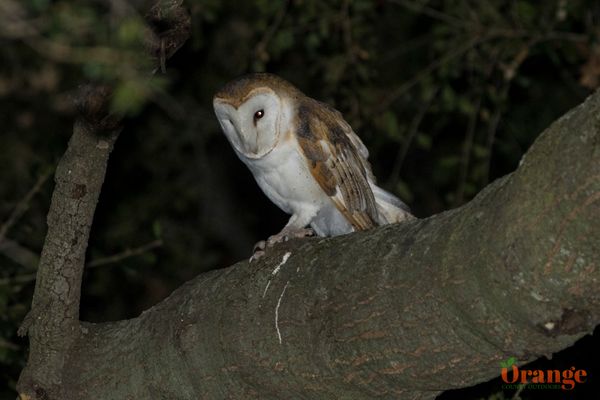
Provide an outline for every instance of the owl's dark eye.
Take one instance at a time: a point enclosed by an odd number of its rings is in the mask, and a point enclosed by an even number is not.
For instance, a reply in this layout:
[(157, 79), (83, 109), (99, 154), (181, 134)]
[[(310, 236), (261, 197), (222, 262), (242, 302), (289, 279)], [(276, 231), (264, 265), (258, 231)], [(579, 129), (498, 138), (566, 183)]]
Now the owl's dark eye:
[(254, 115), (254, 120), (255, 122), (260, 119), (264, 116), (264, 110), (261, 109), (261, 110), (256, 111)]

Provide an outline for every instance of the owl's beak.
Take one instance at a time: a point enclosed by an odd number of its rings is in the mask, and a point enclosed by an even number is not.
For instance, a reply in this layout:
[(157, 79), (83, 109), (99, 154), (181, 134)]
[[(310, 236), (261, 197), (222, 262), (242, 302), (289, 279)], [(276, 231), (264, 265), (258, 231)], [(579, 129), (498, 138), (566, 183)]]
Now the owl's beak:
[(258, 153), (258, 144), (257, 140), (251, 140), (251, 139), (244, 130), (240, 127), (239, 131), (240, 133), (240, 143), (242, 143), (247, 153), (256, 154)]

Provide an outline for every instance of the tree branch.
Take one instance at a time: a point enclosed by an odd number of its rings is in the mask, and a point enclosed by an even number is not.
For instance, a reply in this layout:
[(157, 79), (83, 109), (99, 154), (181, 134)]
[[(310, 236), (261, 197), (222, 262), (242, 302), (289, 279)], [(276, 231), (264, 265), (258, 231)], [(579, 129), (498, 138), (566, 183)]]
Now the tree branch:
[[(102, 86), (85, 86), (77, 100), (82, 115), (77, 118), (68, 148), (58, 165), (55, 176), (55, 187), (47, 220), (48, 230), (40, 260), (31, 310), (18, 332), (22, 335), (29, 333), (30, 349), (28, 362), (19, 379), (18, 387), (21, 399), (67, 399), (69, 389), (70, 364), (69, 360), (77, 341), (85, 331), (79, 324), (79, 308), (81, 283), (89, 234), (96, 206), (105, 175), (108, 158), (120, 131), (120, 118), (107, 112), (112, 89)], [(149, 54), (159, 66), (178, 49), (188, 37), (190, 17), (181, 6), (182, 0), (160, 0), (153, 3), (146, 17), (154, 28), (160, 27), (161, 31), (149, 35), (146, 42)]]
[[(62, 383), (62, 371), (65, 366), (67, 354), (78, 334), (79, 326), (79, 306), (81, 282), (89, 234), (94, 213), (104, 178), (108, 157), (118, 136), (118, 128), (103, 134), (92, 124), (80, 118), (76, 123), (67, 151), (58, 165), (55, 177), (56, 184), (48, 216), (48, 231), (40, 259), (32, 308), (19, 331), (22, 336), (29, 330), (30, 342), (29, 366), (35, 366), (25, 370), (21, 378), (26, 377), (34, 381), (43, 381), (50, 392), (59, 392)], [(31, 377), (26, 373), (31, 371)]]
[[(27, 271), (36, 271), (39, 262), (39, 258), (38, 254), (11, 239), (5, 238), (0, 241), (0, 253), (14, 262), (26, 268)], [(2, 284), (4, 280), (0, 279), (0, 284)], [(6, 279), (7, 283), (10, 279)]]
[[(163, 245), (162, 239), (156, 239), (152, 241), (140, 246), (132, 248), (127, 248), (123, 251), (112, 255), (91, 260), (84, 267), (88, 269), (101, 267), (117, 263), (129, 258), (141, 255)], [(8, 257), (31, 270), (36, 270), (39, 260), (36, 254), (14, 242), (10, 240), (6, 240), (0, 243), (0, 253), (4, 253)], [(33, 281), (37, 279), (37, 273), (29, 273), (7, 278), (0, 278), (0, 286), (5, 285), (25, 283)]]
[(5, 239), (7, 233), (28, 209), (32, 199), (41, 189), (51, 175), (53, 171), (49, 170), (42, 173), (33, 186), (22, 199), (18, 202), (13, 211), (5, 222), (0, 227), (0, 246)]
[(163, 239), (156, 239), (143, 245), (132, 248), (128, 248), (123, 251), (113, 255), (92, 260), (85, 266), (88, 268), (95, 268), (106, 265), (110, 264), (117, 263), (125, 259), (143, 254), (148, 252), (163, 245)]
[(340, 237), (289, 242), (272, 250), (266, 257), (250, 265), (245, 260), (229, 268), (204, 274), (176, 290), (169, 298), (133, 320), (102, 324), (84, 324), (64, 359), (69, 366), (63, 372), (62, 399), (114, 398), (241, 399), (340, 399), (432, 399), (443, 390), (468, 386), (499, 375), (499, 362), (513, 355), (520, 365), (569, 346), (600, 323), (600, 162), (600, 91), (553, 124), (534, 144), (515, 173), (495, 181), (465, 206), (428, 218)]

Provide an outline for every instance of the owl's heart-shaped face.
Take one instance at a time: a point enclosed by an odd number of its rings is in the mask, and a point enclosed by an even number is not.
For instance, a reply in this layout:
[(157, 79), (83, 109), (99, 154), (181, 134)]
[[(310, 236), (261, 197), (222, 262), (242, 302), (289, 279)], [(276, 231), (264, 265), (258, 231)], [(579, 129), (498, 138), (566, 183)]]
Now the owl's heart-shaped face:
[(280, 118), (282, 106), (280, 97), (274, 92), (267, 88), (260, 88), (250, 92), (238, 103), (227, 99), (216, 97), (213, 103), (216, 115), (223, 131), (235, 150), (246, 157), (254, 159), (261, 158), (270, 152), (277, 144), (280, 130)]

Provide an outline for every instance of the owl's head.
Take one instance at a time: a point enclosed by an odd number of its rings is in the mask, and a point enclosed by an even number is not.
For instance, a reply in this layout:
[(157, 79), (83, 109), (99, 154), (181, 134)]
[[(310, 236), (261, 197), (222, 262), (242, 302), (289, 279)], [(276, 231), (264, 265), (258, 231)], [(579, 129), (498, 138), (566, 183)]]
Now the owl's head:
[(295, 87), (283, 79), (271, 74), (259, 73), (243, 76), (229, 83), (216, 93), (213, 99), (213, 105), (218, 120), (224, 133), (237, 152), (248, 158), (255, 159), (261, 158), (268, 154), (276, 145), (283, 131), (287, 130), (293, 117), (293, 103), (296, 98), (302, 95)]

